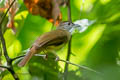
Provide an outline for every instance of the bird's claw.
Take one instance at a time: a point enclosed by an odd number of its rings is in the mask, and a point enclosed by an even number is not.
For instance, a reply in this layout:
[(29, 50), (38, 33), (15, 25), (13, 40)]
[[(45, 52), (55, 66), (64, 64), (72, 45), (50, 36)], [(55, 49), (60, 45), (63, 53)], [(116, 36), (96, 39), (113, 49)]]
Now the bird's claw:
[(55, 61), (59, 61), (60, 58), (57, 56), (56, 55)]

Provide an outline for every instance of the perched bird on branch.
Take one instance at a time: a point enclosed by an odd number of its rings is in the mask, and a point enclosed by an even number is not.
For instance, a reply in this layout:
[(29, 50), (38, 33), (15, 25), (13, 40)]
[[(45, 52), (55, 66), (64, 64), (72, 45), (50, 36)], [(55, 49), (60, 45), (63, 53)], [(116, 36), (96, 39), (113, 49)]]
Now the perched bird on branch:
[(19, 67), (23, 67), (32, 57), (34, 54), (39, 53), (45, 50), (50, 51), (55, 51), (61, 49), (63, 46), (64, 48), (64, 46), (70, 39), (71, 33), (70, 33), (72, 28), (74, 27), (72, 26), (77, 26), (75, 24), (68, 22), (64, 22), (60, 23), (60, 24), (57, 28), (57, 29), (50, 32), (48, 32), (44, 34), (39, 37), (38, 38), (34, 43), (23, 59), (22, 59), (18, 65)]

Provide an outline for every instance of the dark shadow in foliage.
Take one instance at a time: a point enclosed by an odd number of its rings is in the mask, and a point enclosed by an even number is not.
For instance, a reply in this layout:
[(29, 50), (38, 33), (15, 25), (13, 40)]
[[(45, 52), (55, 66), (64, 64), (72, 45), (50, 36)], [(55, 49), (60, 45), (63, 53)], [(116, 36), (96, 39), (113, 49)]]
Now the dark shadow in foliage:
[(30, 74), (33, 78), (36, 77), (40, 77), (37, 79), (41, 79), (42, 78), (44, 80), (62, 80), (60, 79), (60, 75), (59, 68), (60, 68), (55, 60), (55, 59), (52, 58), (56, 58), (50, 53), (49, 52), (48, 56), (47, 60), (46, 60), (41, 57), (33, 57), (30, 62), (29, 65), (29, 70)]
[(67, 80), (82, 80), (82, 79), (81, 75), (76, 75), (77, 72), (80, 72), (79, 68), (78, 70), (73, 71), (69, 71), (68, 74)]

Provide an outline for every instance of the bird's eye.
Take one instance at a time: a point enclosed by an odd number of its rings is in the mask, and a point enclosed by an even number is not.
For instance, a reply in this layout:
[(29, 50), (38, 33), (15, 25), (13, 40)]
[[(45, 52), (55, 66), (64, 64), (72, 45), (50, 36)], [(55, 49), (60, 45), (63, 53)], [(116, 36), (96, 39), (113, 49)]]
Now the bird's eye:
[(66, 23), (69, 25), (70, 25), (70, 22)]

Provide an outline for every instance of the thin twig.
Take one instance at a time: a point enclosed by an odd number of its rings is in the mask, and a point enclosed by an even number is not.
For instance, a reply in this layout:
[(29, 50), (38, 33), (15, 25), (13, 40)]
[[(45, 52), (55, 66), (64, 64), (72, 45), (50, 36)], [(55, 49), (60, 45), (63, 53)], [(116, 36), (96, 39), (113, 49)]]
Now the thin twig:
[(11, 73), (15, 80), (19, 80), (18, 76), (17, 75), (13, 69), (11, 58), (9, 57), (7, 52), (5, 40), (3, 36), (1, 29), (2, 30), (1, 28), (0, 31), (0, 35), (3, 48), (5, 59), (6, 57), (7, 62), (7, 66), (9, 66), (9, 68), (7, 68), (10, 73)]
[[(25, 55), (21, 55), (11, 59), (13, 61), (17, 59), (22, 58), (26, 55), (24, 54)], [(43, 54), (34, 54), (34, 56), (36, 56), (43, 57), (43, 58), (47, 55)]]
[(8, 69), (10, 67), (4, 66), (2, 66), (0, 65), (1, 68), (5, 68)]
[(2, 51), (1, 44), (1, 40), (0, 42), (0, 65), (2, 65)]
[(65, 62), (65, 63), (73, 65), (78, 67), (82, 69), (88, 70), (94, 72), (98, 74), (103, 74), (99, 72), (88, 67), (76, 64), (69, 61), (64, 61), (66, 60), (59, 59), (59, 61)]
[(13, 66), (10, 66), (10, 68), (8, 68), (8, 70), (12, 75), (15, 80), (19, 80), (19, 79), (13, 68)]
[(8, 63), (10, 63), (10, 59), (11, 60), (8, 55), (6, 47), (6, 44), (3, 36), (2, 29), (2, 24), (7, 14), (12, 6), (16, 0), (14, 0), (10, 5), (6, 12), (2, 17), (1, 21), (0, 22), (0, 32), (1, 40), (3, 47), (4, 55)]
[(7, 14), (12, 6), (16, 0), (14, 0), (10, 5), (6, 12), (2, 17), (1, 21), (0, 22), (0, 30), (2, 26), (1, 25), (3, 22)]
[[(2, 29), (2, 24), (8, 12), (14, 3), (16, 1), (14, 0), (10, 5), (5, 14), (4, 14), (0, 23), (0, 37), (2, 44), (4, 55), (6, 59), (8, 68), (6, 67), (10, 73), (11, 73), (15, 80), (19, 80), (19, 79), (13, 68), (11, 58), (9, 57), (7, 52), (5, 40), (3, 36)], [(2, 65), (1, 67), (3, 67)], [(5, 67), (4, 66), (4, 68), (5, 68)]]
[[(71, 52), (71, 43), (72, 35), (68, 44), (68, 49), (66, 61), (69, 61)], [(68, 68), (68, 63), (66, 63), (65, 66), (64, 73), (63, 80), (67, 80)]]
[[(71, 24), (72, 22), (71, 15), (71, 11), (70, 0), (67, 0), (68, 12), (68, 20)], [(71, 52), (71, 43), (72, 35), (68, 44), (68, 49), (66, 61), (69, 61)], [(66, 63), (65, 66), (64, 73), (63, 80), (67, 80), (68, 70), (68, 63)]]
[[(98, 74), (103, 74), (99, 72), (88, 67), (81, 65), (76, 64), (69, 61), (64, 60), (59, 58), (60, 59), (55, 60), (58, 61), (65, 62), (65, 63), (73, 65), (80, 68), (80, 69), (84, 69), (89, 71), (94, 72)], [(43, 58), (47, 55), (43, 54), (34, 54), (34, 56), (38, 56)], [(12, 59), (14, 60), (24, 57), (26, 55), (23, 55), (19, 56), (15, 58)], [(49, 58), (53, 59), (57, 59), (54, 57), (49, 57)]]
[(13, 61), (20, 58), (26, 56), (24, 55), (20, 55), (22, 56), (18, 56), (12, 59), (12, 61)]
[[(94, 72), (98, 74), (103, 74), (99, 72), (88, 67), (76, 64), (69, 61), (64, 60), (59, 58), (57, 61), (65, 62), (65, 63), (73, 65), (82, 69), (88, 70)], [(34, 56), (38, 56), (43, 58), (47, 55), (43, 54), (34, 54)], [(20, 55), (22, 56), (18, 56), (12, 59), (13, 60), (14, 60), (24, 57), (26, 55)], [(53, 59), (57, 59), (54, 57), (49, 57), (49, 58)]]
[(1, 39), (0, 37), (1, 40), (4, 53), (4, 55), (8, 63), (10, 62), (10, 59), (7, 52), (5, 40), (2, 33), (1, 28), (0, 30), (0, 35)]

